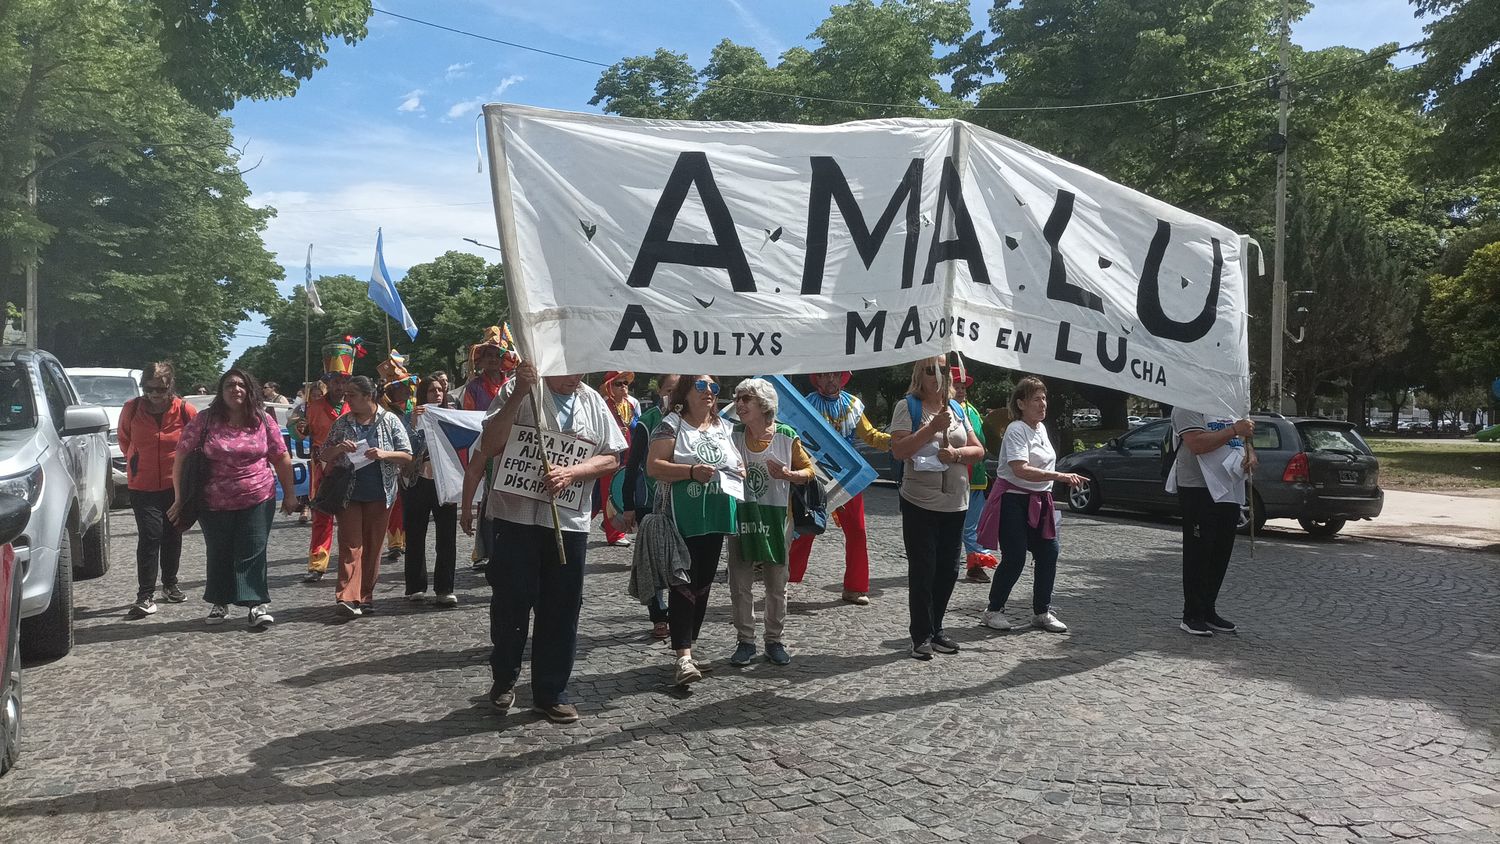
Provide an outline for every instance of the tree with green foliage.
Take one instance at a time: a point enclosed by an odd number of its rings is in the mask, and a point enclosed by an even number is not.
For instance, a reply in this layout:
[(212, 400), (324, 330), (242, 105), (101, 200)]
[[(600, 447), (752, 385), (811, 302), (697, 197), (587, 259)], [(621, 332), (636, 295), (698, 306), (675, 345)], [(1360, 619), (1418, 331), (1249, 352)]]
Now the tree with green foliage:
[[(408, 369), (416, 376), (443, 368), (457, 381), (470, 344), (478, 341), (484, 326), (503, 323), (508, 317), (501, 264), (488, 264), (478, 256), (451, 251), (430, 262), (411, 267), (396, 288), (420, 329), (416, 340), (409, 340), (398, 326), (391, 326), (393, 345), (408, 357)], [(356, 372), (375, 377), (375, 364), (386, 357), (387, 318), (368, 297), (368, 283), (347, 275), (321, 277), (316, 282), (325, 314), (307, 316), (307, 329), (311, 339), (311, 376), (319, 375), (321, 345), (348, 335), (362, 337), (368, 355), (356, 361)], [(246, 351), (236, 363), (286, 386), (302, 382), (304, 362), (304, 316), (307, 312), (305, 292), (299, 285), (289, 299), (278, 300), (265, 309), (268, 338), (264, 343)]]
[(1427, 327), (1432, 335), (1443, 366), (1452, 375), (1471, 384), (1500, 377), (1500, 239), (1473, 248), (1462, 263), (1462, 271), (1455, 275), (1436, 273), (1430, 278), (1431, 294), (1425, 313)]
[(1391, 257), (1385, 243), (1359, 212), (1341, 204), (1323, 201), (1315, 195), (1303, 194), (1293, 208), (1289, 219), (1287, 277), (1292, 288), (1312, 291), (1312, 295), (1297, 301), (1308, 310), (1299, 323), (1306, 332), (1302, 342), (1287, 345), (1287, 375), (1299, 414), (1312, 414), (1320, 388), (1331, 379), (1346, 377), (1355, 368), (1389, 358), (1405, 349), (1415, 316), (1419, 290), (1400, 261)]
[(1500, 43), (1500, 4), (1492, 0), (1412, 0), (1419, 14), (1438, 18), (1425, 26), (1424, 60), (1420, 67), (1423, 92), (1431, 94), (1433, 111), (1444, 125), (1436, 145), (1435, 170), (1476, 173), (1487, 167), (1500, 166), (1500, 61), (1496, 61)]
[[(269, 212), (250, 207), (228, 121), (218, 114), (242, 97), (286, 97), (323, 62), (327, 38), (358, 39), (370, 12), (369, 0), (221, 0), (210, 4), (183, 0), (5, 0), (0, 3), (0, 295), (12, 303), (24, 301), (23, 266), (34, 257), (39, 268), (41, 298), (40, 341), (71, 363), (137, 364), (150, 357), (176, 358), (186, 377), (204, 378), (217, 371), (228, 336), (242, 317), (275, 299), (273, 280), (282, 274), (260, 241)], [(27, 202), (27, 183), (34, 177), (39, 192), (35, 210)]]

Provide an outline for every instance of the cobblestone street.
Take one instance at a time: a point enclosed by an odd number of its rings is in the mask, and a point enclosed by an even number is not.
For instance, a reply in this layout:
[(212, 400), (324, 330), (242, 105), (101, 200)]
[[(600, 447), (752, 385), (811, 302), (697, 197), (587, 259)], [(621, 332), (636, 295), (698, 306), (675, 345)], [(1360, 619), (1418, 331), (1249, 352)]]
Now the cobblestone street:
[[(1287, 534), (1238, 545), (1219, 607), (1243, 632), (1199, 640), (1175, 629), (1181, 600), (1177, 525), (1171, 522), (1065, 516), (1056, 608), (1071, 633), (993, 632), (978, 625), (988, 587), (959, 582), (947, 626), (964, 651), (925, 663), (907, 657), (905, 566), (893, 488), (869, 493), (874, 588), (869, 608), (839, 602), (843, 539), (836, 532), (817, 543), (808, 582), (792, 588), (788, 636), (792, 665), (732, 668), (727, 586), (718, 586), (699, 648), (715, 669), (689, 692), (673, 688), (667, 648), (651, 638), (645, 611), (625, 596), (629, 549), (591, 546), (572, 695), (585, 719), (563, 728), (519, 708), (503, 718), (489, 706), (487, 587), (466, 565), (469, 541), (460, 538), (459, 608), (405, 602), (399, 562), (384, 565), (374, 616), (341, 622), (333, 613), (333, 581), (302, 585), (308, 529), (279, 516), (271, 536), (274, 629), (251, 631), (240, 614), (218, 628), (203, 624), (201, 535), (187, 538), (182, 572), (189, 599), (140, 622), (123, 618), (134, 591), (134, 527), (127, 510), (116, 513), (112, 573), (77, 587), (77, 648), (67, 659), (27, 668), (22, 759), (0, 783), (0, 841), (339, 841), (475, 839), (604, 842), (703, 840), (1125, 842), (1379, 841), (1496, 842), (1500, 836), (1500, 556), (1339, 537), (1325, 542)], [(1031, 594), (1029, 573), (1010, 602), (1018, 618)], [(518, 690), (518, 704), (530, 704), (529, 672)]]

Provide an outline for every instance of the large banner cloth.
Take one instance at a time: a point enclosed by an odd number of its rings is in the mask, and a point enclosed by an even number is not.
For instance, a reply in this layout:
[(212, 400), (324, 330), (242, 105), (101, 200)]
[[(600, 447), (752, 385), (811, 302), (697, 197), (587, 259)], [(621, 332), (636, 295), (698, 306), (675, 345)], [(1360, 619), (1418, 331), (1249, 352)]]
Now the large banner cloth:
[(1242, 414), (1249, 406), (1245, 242), (1231, 230), (1005, 137), (956, 120), (889, 119), (824, 126), (627, 119), (491, 104), (485, 110), (497, 218), (507, 269), (507, 288), (518, 328), (543, 375), (619, 369), (723, 374), (794, 373), (880, 367), (951, 351), (1010, 369), (1102, 385), (1197, 410)]

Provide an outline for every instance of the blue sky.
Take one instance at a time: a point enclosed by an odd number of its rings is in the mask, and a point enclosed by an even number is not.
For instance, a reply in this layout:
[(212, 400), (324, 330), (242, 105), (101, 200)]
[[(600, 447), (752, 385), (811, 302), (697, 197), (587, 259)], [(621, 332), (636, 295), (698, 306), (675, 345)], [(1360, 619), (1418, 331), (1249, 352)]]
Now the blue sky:
[[(385, 256), (390, 273), (399, 281), (407, 267), (456, 249), (496, 260), (500, 254), (463, 241), (498, 242), (486, 173), (476, 172), (475, 119), (483, 103), (501, 101), (587, 112), (601, 68), (473, 39), (375, 13), (369, 24), (369, 36), (355, 46), (334, 45), (326, 66), (288, 100), (240, 103), (231, 113), (254, 204), (277, 208), (264, 239), (286, 269), (283, 294), (302, 282), (307, 245), (313, 243), (313, 275), (348, 273), (362, 279), (369, 277), (377, 227), (383, 227)], [(377, 8), (513, 42), (606, 63), (664, 48), (686, 53), (695, 68), (705, 64), (713, 46), (724, 38), (759, 48), (772, 64), (782, 51), (801, 44), (828, 12), (822, 0), (655, 0), (630, 4), (614, 0), (518, 0), (514, 2), (375, 0)], [(1409, 43), (1421, 39), (1421, 25), (1407, 0), (1316, 0), (1314, 11), (1294, 28), (1293, 41), (1310, 49), (1341, 45), (1366, 49), (1389, 42)], [(229, 360), (262, 341), (267, 330), (259, 320), (249, 320), (230, 344)], [(984, 25), (992, 0), (972, 0), (975, 26)], [(1397, 57), (1402, 65), (1416, 61), (1410, 53)]]

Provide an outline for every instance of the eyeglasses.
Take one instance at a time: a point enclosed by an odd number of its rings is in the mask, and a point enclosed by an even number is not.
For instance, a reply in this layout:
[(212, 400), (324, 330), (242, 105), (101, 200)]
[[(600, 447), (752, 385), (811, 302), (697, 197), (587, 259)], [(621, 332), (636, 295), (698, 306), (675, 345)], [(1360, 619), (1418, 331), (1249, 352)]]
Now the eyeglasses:
[(714, 396), (720, 395), (720, 386), (717, 382), (712, 382), (702, 379), (700, 379), (694, 382), (694, 387), (697, 392), (708, 392)]
[(170, 388), (165, 386), (152, 387), (148, 386), (142, 388), (144, 394), (166, 394), (171, 392)]
[(739, 394), (735, 396), (734, 400), (736, 403), (741, 402), (747, 402), (751, 401), (753, 397), (751, 394), (746, 393), (744, 394)]

